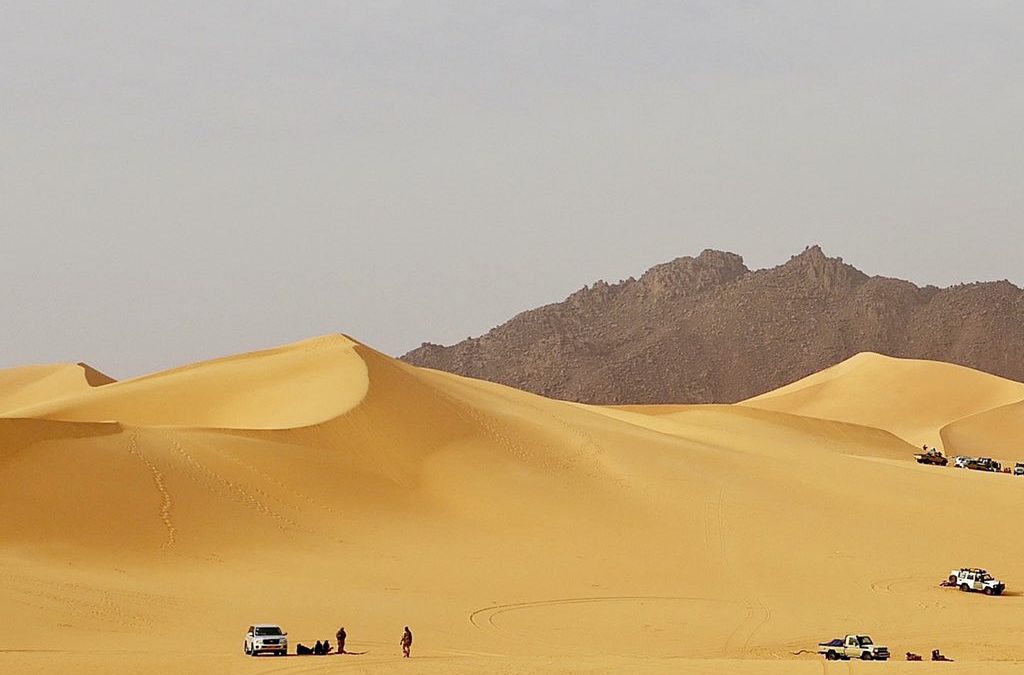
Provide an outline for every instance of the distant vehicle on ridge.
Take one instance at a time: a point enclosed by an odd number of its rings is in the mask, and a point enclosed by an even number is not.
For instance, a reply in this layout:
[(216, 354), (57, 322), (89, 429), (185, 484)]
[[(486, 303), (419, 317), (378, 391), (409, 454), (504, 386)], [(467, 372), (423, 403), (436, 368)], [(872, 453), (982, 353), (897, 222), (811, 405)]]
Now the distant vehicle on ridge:
[(990, 458), (980, 457), (971, 459), (966, 463), (966, 468), (974, 470), (994, 472), (1001, 472), (1001, 467), (1000, 463)]
[(922, 464), (926, 464), (944, 466), (948, 465), (948, 459), (943, 454), (935, 448), (931, 448), (925, 452), (915, 454), (914, 456), (917, 462)]

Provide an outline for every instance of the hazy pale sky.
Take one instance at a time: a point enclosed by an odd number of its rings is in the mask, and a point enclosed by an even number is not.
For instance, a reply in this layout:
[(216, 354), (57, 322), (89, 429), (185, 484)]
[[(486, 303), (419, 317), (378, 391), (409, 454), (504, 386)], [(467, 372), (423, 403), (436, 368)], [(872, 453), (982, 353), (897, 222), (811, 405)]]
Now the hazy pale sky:
[(939, 285), (1006, 278), (1022, 286), (1024, 191), (1024, 3), (919, 1), (423, 2), (61, 2), (5, 0), (0, 5), (0, 282), (5, 302), (0, 366), (84, 360), (117, 378), (340, 330), (396, 356), (426, 340), (447, 343), (484, 332), (517, 312), (554, 301), (599, 278), (614, 282), (676, 257), (715, 247), (742, 254), (750, 267), (775, 266), (813, 242), (865, 271)]

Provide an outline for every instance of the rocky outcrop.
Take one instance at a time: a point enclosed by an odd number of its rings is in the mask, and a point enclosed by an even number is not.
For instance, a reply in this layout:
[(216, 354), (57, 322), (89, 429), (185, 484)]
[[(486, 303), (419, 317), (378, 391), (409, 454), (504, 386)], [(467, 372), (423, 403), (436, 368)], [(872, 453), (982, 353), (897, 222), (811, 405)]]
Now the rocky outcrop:
[(562, 302), (524, 312), (484, 335), (447, 347), (427, 343), (402, 357), (406, 362), (489, 380), (557, 398), (598, 403), (732, 402), (767, 391), (836, 363), (862, 351), (953, 362), (1024, 381), (1024, 292), (1008, 282), (976, 283), (942, 289), (918, 286), (903, 280), (868, 276), (814, 245), (776, 268), (750, 271), (738, 255), (710, 250), (655, 266), (638, 278), (611, 284), (601, 281), (578, 291)]

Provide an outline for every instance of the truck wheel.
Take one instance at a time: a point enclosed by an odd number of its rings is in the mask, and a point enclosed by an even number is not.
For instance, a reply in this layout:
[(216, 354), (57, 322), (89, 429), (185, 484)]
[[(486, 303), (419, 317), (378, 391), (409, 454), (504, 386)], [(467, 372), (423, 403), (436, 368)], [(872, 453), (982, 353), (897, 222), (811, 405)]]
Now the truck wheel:
[(985, 587), (982, 592), (986, 595), (992, 595), (993, 591), (993, 589), (989, 587)]
[(835, 651), (829, 650), (825, 655), (826, 660), (830, 660), (833, 661), (838, 659), (838, 655)]
[(960, 585), (960, 590), (963, 592), (968, 592), (970, 591), (970, 587), (965, 583)]
[(861, 660), (872, 660), (872, 656), (870, 652), (864, 651), (866, 652), (862, 652), (861, 656)]
[(249, 655), (250, 651), (247, 643), (243, 642), (243, 651), (245, 655)]
[(949, 582), (954, 585), (956, 584), (957, 578), (955, 575), (950, 575), (948, 579)]

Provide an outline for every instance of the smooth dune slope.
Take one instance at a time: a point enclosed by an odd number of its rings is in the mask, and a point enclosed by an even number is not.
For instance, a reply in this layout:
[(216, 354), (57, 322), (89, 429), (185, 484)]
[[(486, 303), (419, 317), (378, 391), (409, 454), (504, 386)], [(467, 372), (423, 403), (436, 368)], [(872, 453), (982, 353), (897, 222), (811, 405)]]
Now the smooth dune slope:
[(275, 349), (223, 358), (124, 381), (81, 393), (11, 410), (7, 415), (80, 422), (115, 421), (144, 426), (180, 426), (226, 428), (286, 428), (315, 424), (339, 415), (359, 402), (367, 387), (365, 368), (354, 351), (355, 342), (341, 335), (316, 338)]
[(987, 410), (958, 420), (942, 428), (941, 433), (944, 444), (953, 453), (974, 456), (985, 456), (1002, 458), (1006, 460), (1024, 461), (1024, 446), (1020, 443), (1024, 435), (1024, 400)]
[[(38, 405), (38, 418), (0, 417), (0, 613), (19, 618), (0, 632), (0, 670), (7, 672), (201, 673), (398, 672), (435, 673), (821, 673), (818, 658), (791, 653), (846, 631), (867, 631), (897, 651), (942, 648), (979, 672), (1022, 672), (1015, 662), (1024, 625), (1024, 596), (983, 597), (939, 589), (937, 583), (953, 565), (984, 564), (1006, 578), (1012, 590), (1024, 587), (1024, 544), (977, 527), (977, 513), (1013, 515), (1021, 507), (1024, 484), (1011, 477), (918, 466), (908, 459), (914, 448), (883, 429), (742, 406), (601, 408), (554, 401), (501, 386), (409, 366), (346, 338), (330, 337), (112, 385), (113, 394)], [(241, 655), (243, 628), (256, 621), (281, 622), (294, 642), (313, 643), (345, 624), (355, 656), (276, 659)], [(415, 633), (414, 658), (403, 663), (396, 642), (404, 624)], [(940, 672), (928, 663), (914, 665), (914, 672)], [(285, 393), (306, 405), (283, 406)], [(195, 401), (214, 402), (215, 413)]]
[[(697, 405), (652, 405), (597, 408), (608, 415), (688, 439), (712, 447), (774, 453), (781, 459), (797, 457), (806, 452), (832, 452), (864, 457), (873, 457), (903, 460), (916, 450), (906, 442), (886, 430), (854, 424), (734, 405), (701, 404)], [(779, 436), (790, 440), (784, 444), (773, 443)]]
[(0, 370), (0, 414), (5, 414), (11, 411), (43, 402), (50, 401), (87, 392), (96, 387), (107, 385), (116, 381), (86, 364), (77, 364), (63, 364), (28, 366)]
[(941, 447), (940, 429), (955, 421), (1024, 398), (1024, 384), (948, 363), (888, 357), (873, 353), (861, 353), (837, 365), (775, 390), (744, 401), (741, 405), (869, 426), (890, 431), (918, 448), (924, 444)]

